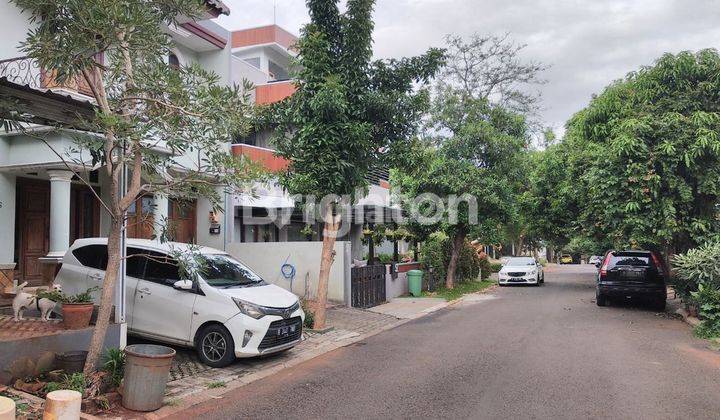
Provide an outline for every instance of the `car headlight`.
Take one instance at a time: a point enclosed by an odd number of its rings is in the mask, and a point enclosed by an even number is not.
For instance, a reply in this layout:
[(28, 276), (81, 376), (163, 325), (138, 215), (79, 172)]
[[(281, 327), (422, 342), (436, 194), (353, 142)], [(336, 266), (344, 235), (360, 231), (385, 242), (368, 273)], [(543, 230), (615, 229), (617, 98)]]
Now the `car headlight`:
[(533, 271), (532, 269), (529, 273), (529, 274), (534, 275), (538, 272), (537, 271), (535, 268)]
[(265, 314), (259, 306), (236, 298), (232, 298), (233, 301), (238, 307), (242, 313), (255, 319), (261, 319)]

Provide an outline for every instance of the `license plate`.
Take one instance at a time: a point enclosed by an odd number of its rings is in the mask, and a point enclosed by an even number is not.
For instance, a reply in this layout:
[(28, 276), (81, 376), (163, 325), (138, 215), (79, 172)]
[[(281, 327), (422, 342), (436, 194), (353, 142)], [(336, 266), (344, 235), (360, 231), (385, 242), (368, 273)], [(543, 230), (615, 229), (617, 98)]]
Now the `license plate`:
[(526, 281), (522, 278), (511, 278), (510, 281), (513, 282), (523, 282)]
[(293, 325), (289, 326), (279, 327), (277, 330), (277, 335), (281, 337), (285, 337), (296, 331), (296, 325)]

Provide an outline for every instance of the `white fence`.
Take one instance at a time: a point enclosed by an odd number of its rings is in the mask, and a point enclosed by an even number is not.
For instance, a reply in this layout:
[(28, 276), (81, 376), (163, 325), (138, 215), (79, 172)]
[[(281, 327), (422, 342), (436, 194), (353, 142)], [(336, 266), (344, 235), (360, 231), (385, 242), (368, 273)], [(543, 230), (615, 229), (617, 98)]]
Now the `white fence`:
[[(284, 264), (288, 264), (295, 268), (295, 274), (292, 280), (292, 292), (299, 296), (312, 298), (316, 297), (321, 255), (322, 242), (268, 242), (264, 243), (230, 243), (227, 247), (227, 252), (244, 263), (266, 281), (272, 283), (289, 290), (291, 281), (283, 275), (282, 268)], [(350, 243), (345, 241), (338, 241), (335, 245), (335, 259), (331, 269), (328, 290), (328, 299), (335, 302), (349, 304), (350, 294)], [(285, 272), (289, 274), (291, 270), (287, 266)]]

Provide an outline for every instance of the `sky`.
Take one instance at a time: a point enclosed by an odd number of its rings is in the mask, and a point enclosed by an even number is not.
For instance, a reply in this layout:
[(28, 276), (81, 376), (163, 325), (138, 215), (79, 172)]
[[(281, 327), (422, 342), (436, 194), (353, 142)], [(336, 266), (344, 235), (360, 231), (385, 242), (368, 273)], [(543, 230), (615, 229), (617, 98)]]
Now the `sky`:
[[(665, 52), (696, 51), (705, 48), (720, 48), (720, 0), (405, 0), (377, 0), (375, 10), (374, 53), (377, 58), (401, 57), (420, 54), (430, 47), (442, 47), (446, 34), (466, 36), (476, 32), (482, 34), (503, 34), (507, 32), (517, 42), (527, 44), (522, 57), (549, 65), (543, 76), (548, 82), (538, 88), (543, 98), (542, 122), (562, 135), (564, 124), (573, 114), (586, 106), (593, 95), (601, 92), (605, 86), (644, 65), (650, 65)], [(230, 31), (273, 23), (273, 2), (277, 4), (275, 18), (277, 24), (296, 34), (309, 19), (304, 0), (224, 0), (231, 7), (231, 15), (222, 17), (218, 22)]]

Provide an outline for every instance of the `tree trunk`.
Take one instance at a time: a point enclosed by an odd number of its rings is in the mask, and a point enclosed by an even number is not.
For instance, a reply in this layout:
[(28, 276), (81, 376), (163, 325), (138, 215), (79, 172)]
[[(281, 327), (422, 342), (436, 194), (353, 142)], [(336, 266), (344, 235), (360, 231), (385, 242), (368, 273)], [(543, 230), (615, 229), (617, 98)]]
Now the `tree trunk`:
[(334, 261), (334, 248), (339, 222), (335, 220), (331, 205), (326, 210), (323, 237), (323, 243), (317, 293), (313, 329), (321, 329), (325, 328), (326, 316), (326, 308), (330, 270)]
[(446, 278), (446, 289), (453, 289), (455, 281), (455, 275), (458, 261), (461, 249), (464, 244), (466, 233), (462, 228), (456, 234), (453, 240), (450, 261), (448, 265), (447, 273)]
[(101, 354), (110, 319), (116, 282), (121, 260), (121, 252), (120, 245), (122, 223), (121, 218), (113, 218), (109, 231), (107, 251), (108, 251), (108, 261), (102, 286), (100, 303), (96, 323), (91, 340), (83, 372), (86, 378), (95, 371)]

